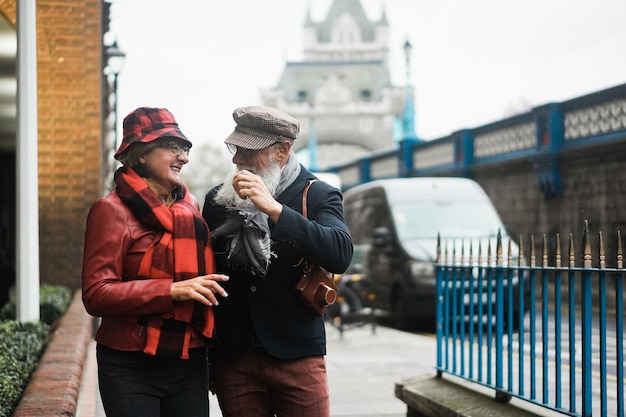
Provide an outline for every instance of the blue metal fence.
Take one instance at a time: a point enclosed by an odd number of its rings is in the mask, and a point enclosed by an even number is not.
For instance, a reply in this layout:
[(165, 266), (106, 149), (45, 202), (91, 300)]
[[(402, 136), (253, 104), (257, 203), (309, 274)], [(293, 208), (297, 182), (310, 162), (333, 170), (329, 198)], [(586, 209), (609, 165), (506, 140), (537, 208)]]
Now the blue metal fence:
[(438, 295), (437, 326), (437, 370), (439, 376), (446, 373), (495, 389), (495, 399), (505, 401), (513, 396), (570, 416), (611, 416), (624, 417), (624, 275), (621, 237), (618, 232), (617, 260), (614, 269), (606, 266), (603, 238), (599, 232), (597, 259), (593, 261), (588, 226), (585, 222), (582, 249), (582, 266), (577, 267), (573, 238), (570, 233), (568, 253), (563, 261), (559, 234), (550, 244), (544, 234), (540, 259), (536, 255), (534, 237), (530, 238), (530, 252), (527, 260), (520, 236), (519, 260), (515, 261), (509, 248), (505, 261), (500, 237), (496, 249), (488, 246), (485, 258), (479, 241), (477, 257), (473, 253), (475, 243), (442, 242), (439, 246), (436, 266)]

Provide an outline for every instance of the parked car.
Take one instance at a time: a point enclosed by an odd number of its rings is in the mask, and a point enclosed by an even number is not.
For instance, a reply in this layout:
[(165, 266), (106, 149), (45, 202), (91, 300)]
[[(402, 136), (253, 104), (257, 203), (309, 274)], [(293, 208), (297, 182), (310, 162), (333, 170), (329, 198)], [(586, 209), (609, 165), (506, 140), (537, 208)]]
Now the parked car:
[[(506, 229), (490, 199), (477, 182), (467, 178), (420, 177), (377, 180), (353, 187), (344, 192), (344, 204), (345, 216), (355, 247), (353, 262), (346, 274), (362, 274), (367, 280), (375, 297), (370, 302), (373, 307), (390, 313), (396, 326), (402, 328), (434, 325), (436, 313), (436, 281), (434, 263), (436, 256), (438, 235), (445, 244), (460, 246), (472, 244), (476, 252), (480, 241), (485, 252), (489, 244), (495, 249), (497, 234), (501, 233), (503, 243), (509, 239)], [(518, 252), (517, 245), (511, 241), (512, 251), (516, 260)]]

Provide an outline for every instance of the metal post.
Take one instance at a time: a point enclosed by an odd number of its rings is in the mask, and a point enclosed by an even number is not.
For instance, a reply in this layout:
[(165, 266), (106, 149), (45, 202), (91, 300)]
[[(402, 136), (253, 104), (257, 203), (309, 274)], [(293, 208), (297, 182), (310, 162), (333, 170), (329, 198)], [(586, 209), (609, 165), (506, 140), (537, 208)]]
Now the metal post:
[[(106, 99), (102, 101), (105, 111), (104, 116), (102, 144), (103, 150), (102, 170), (103, 180), (103, 189), (105, 193), (109, 191), (112, 183), (111, 157), (115, 149), (117, 148), (120, 141), (118, 137), (118, 126), (119, 122), (118, 111), (119, 92), (118, 91), (118, 77), (123, 67), (125, 59), (125, 54), (118, 46), (116, 40), (109, 46), (105, 46), (103, 53), (103, 82), (103, 91)], [(111, 124), (111, 115), (113, 115), (113, 120)], [(111, 97), (113, 97), (113, 102), (111, 105)]]
[(113, 107), (114, 119), (114, 128), (113, 126), (114, 139), (113, 150), (117, 149), (119, 145), (118, 130), (118, 124), (119, 120), (118, 111), (118, 98), (119, 100), (118, 91), (118, 77), (119, 73), (115, 72), (113, 74), (113, 83), (114, 103)]
[(416, 141), (417, 137), (415, 130), (415, 118), (414, 95), (413, 89), (411, 83), (410, 63), (412, 46), (407, 38), (403, 47), (405, 54), (406, 73), (405, 88), (405, 99), (402, 124), (403, 126), (403, 140)]
[(115, 123), (113, 128), (114, 138), (113, 148), (116, 149), (118, 145), (118, 102), (119, 98), (118, 93), (118, 77), (124, 65), (126, 55), (118, 46), (116, 39), (111, 45), (106, 47), (104, 51), (104, 61), (105, 65), (104, 72), (108, 82), (108, 75), (113, 75), (113, 84), (112, 91), (114, 95), (113, 111), (115, 120)]
[(316, 119), (315, 114), (313, 108), (309, 120), (309, 130), (308, 145), (309, 157), (309, 169), (314, 172), (319, 170), (318, 155), (317, 137), (316, 128)]
[(36, 20), (36, 0), (18, 0), (16, 13), (17, 19), (17, 143), (16, 147), (17, 163), (16, 171), (17, 209), (16, 263), (17, 267), (16, 284), (17, 289), (16, 316), (17, 320), (24, 322), (39, 320), (39, 256), (38, 147), (37, 90)]
[(592, 347), (592, 269), (591, 251), (588, 221), (585, 219), (583, 234), (583, 270), (581, 274), (581, 301), (582, 307), (581, 318), (582, 338), (581, 342), (582, 346), (581, 358), (582, 366), (582, 417), (592, 417), (592, 358), (593, 354)]

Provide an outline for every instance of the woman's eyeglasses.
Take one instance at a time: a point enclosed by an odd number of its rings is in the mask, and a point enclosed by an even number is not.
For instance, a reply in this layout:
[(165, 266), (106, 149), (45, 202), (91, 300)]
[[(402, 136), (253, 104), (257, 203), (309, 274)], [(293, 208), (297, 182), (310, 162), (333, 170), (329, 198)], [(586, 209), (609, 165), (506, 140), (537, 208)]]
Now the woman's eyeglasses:
[(169, 149), (173, 154), (178, 156), (182, 154), (183, 153), (188, 156), (190, 151), (190, 147), (186, 146), (182, 146), (181, 144), (176, 141), (171, 140), (173, 141), (169, 141), (163, 142), (158, 145), (159, 147)]

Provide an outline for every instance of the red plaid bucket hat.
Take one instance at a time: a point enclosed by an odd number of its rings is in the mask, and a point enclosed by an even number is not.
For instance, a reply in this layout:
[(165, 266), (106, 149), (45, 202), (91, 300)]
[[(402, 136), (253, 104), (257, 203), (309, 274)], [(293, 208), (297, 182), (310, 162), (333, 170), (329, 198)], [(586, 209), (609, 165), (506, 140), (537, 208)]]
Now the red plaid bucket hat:
[(182, 132), (179, 128), (173, 114), (164, 108), (160, 108), (140, 107), (130, 113), (124, 118), (123, 125), (123, 139), (117, 151), (114, 156), (117, 160), (133, 143), (147, 143), (162, 137), (171, 137), (183, 140), (191, 147), (192, 143)]
[(296, 119), (277, 109), (264, 106), (247, 106), (235, 109), (233, 113), (233, 118), (237, 124), (233, 132), (225, 139), (225, 143), (248, 149), (262, 149), (271, 145), (277, 142), (283, 142), (289, 140), (295, 140), (299, 132), (299, 123)]

